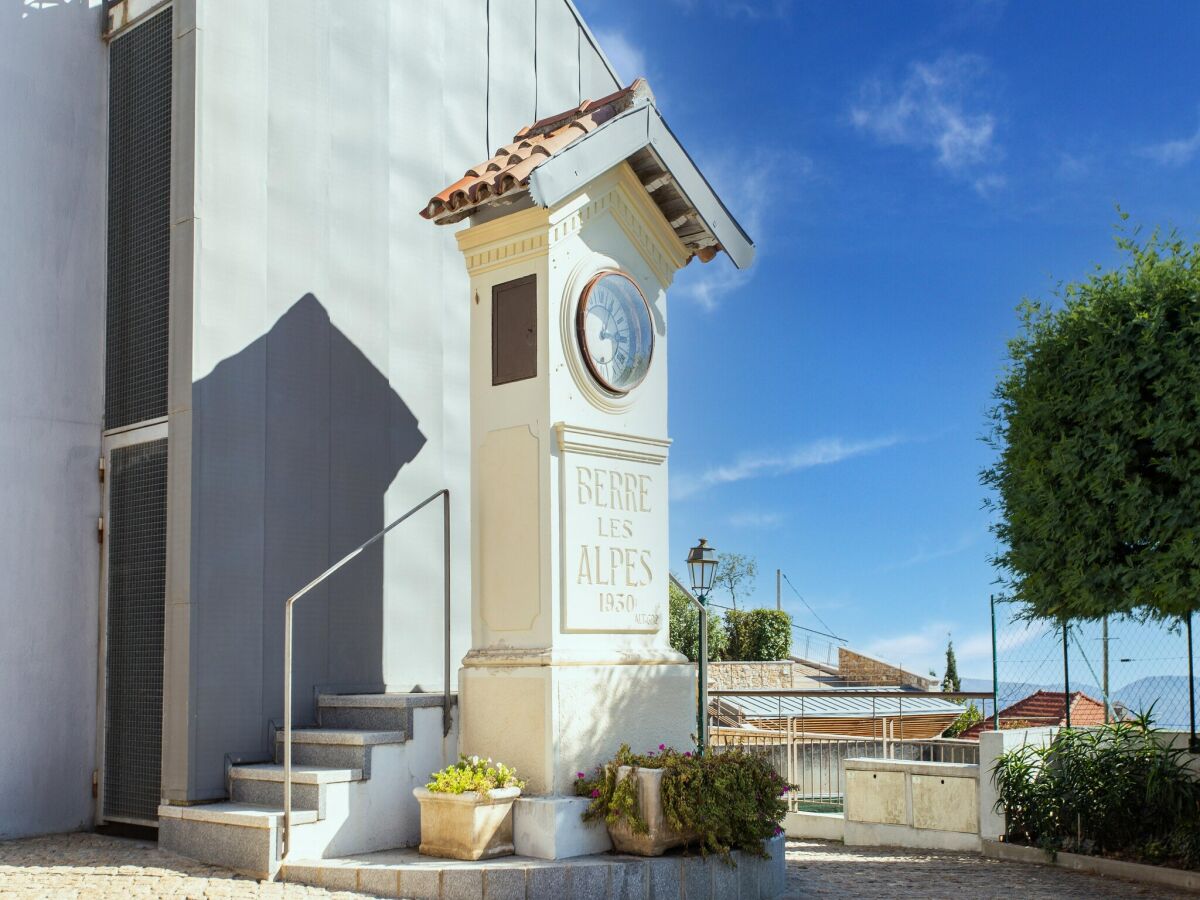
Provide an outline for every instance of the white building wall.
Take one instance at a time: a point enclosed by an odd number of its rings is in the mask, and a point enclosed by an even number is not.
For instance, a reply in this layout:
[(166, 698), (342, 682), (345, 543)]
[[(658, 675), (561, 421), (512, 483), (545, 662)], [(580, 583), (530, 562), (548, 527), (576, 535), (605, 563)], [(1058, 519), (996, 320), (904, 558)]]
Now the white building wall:
[(91, 776), (95, 755), (99, 553), (96, 532), (101, 497), (97, 477), (102, 411), (105, 275), (106, 52), (99, 38), (99, 11), (82, 2), (44, 8), (15, 2), (0, 5), (0, 274), (0, 456), (5, 463), (4, 514), (0, 524), (0, 622), (0, 840), (28, 834), (84, 828), (92, 822)]
[[(394, 517), (442, 486), (453, 490), (453, 671), (470, 643), (468, 280), (450, 229), (434, 226), (417, 216), (423, 202), (534, 119), (617, 89), (617, 84), (564, 0), (494, 0), (470, 0), (430, 3), (416, 16), (405, 3), (288, 0), (249, 4), (225, 0), (177, 0), (185, 45), (194, 49), (194, 111), (178, 103), (176, 115), (195, 122), (194, 206), (175, 217), (194, 220), (190, 282), (172, 295), (173, 316), (190, 315), (191, 343), (173, 362), (188, 367), (191, 380), (173, 379), (172, 409), (192, 424), (173, 436), (172, 453), (190, 458), (191, 476), (172, 485), (174, 507), (188, 510), (171, 542), (188, 541), (190, 563), (171, 570), (171, 653), (189, 652), (187, 688), (172, 680), (167, 701), (165, 790), (169, 799), (199, 799), (223, 794), (225, 754), (249, 758), (267, 754), (268, 722), (282, 716), (282, 604), (287, 595)], [(314, 689), (440, 689), (442, 676), (442, 565), (440, 512), (435, 506), (390, 535), (381, 551), (370, 551), (297, 606), (295, 697), (298, 722), (310, 717)]]

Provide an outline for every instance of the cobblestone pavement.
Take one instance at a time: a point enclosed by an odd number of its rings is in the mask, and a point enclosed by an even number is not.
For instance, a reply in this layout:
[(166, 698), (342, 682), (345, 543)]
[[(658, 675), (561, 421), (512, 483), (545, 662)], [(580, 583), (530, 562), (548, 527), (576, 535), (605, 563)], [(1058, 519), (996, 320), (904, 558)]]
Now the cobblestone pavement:
[(1111, 879), (1052, 867), (993, 860), (973, 854), (900, 849), (848, 848), (841, 844), (812, 841), (788, 841), (788, 900), (800, 898), (917, 898), (959, 900), (982, 898), (1003, 898), (1007, 900), (1072, 900), (1076, 898), (1149, 898), (1194, 897), (1198, 895), (1174, 893), (1168, 889)]
[(33, 838), (0, 843), (0, 896), (28, 898), (80, 897), (85, 898), (166, 897), (212, 898), (336, 898), (340, 900), (357, 900), (367, 895), (349, 892), (335, 892), (301, 885), (260, 882), (238, 876), (228, 870), (190, 860), (158, 848), (156, 843), (87, 833), (80, 833)]
[[(789, 900), (812, 897), (855, 898), (919, 898), (1033, 900), (1121, 897), (1160, 898), (1180, 896), (1167, 890), (1041, 866), (995, 861), (974, 855), (905, 850), (850, 848), (835, 843), (791, 841), (787, 846)], [(158, 849), (155, 843), (79, 832), (0, 843), (0, 896), (31, 898), (79, 897), (84, 898), (168, 897), (221, 898), (331, 898), (335, 900), (357, 900), (368, 895), (291, 884), (259, 882)]]

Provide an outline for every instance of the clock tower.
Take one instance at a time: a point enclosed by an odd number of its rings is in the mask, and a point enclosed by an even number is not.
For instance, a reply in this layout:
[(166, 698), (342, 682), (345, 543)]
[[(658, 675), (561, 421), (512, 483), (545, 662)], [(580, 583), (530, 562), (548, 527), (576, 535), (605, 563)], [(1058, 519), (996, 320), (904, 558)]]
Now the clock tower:
[(556, 858), (604, 849), (604, 830), (580, 825), (581, 801), (570, 797), (575, 776), (610, 758), (623, 742), (642, 752), (666, 744), (681, 748), (695, 743), (696, 667), (670, 647), (668, 629), (668, 289), (676, 272), (695, 255), (706, 261), (732, 241), (734, 262), (748, 264), (753, 248), (661, 121), (646, 83), (640, 80), (624, 91), (536, 123), (431, 201), (422, 214), (440, 223), (472, 219), (456, 236), (470, 279), (472, 646), (459, 673), (460, 750), (513, 764), (527, 783), (516, 824), (518, 852)]

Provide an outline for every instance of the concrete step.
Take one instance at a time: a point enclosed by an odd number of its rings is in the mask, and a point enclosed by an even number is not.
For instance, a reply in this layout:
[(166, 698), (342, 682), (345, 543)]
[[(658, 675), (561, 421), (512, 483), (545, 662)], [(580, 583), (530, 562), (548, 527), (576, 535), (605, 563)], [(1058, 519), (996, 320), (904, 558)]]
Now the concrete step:
[[(342, 722), (358, 721), (359, 727), (298, 728), (292, 732), (293, 789), (293, 821), (290, 857), (320, 859), (418, 844), (420, 835), (419, 806), (411, 790), (457, 756), (457, 731), (443, 735), (441, 696), (370, 695), (329, 700), (327, 708), (346, 711)], [(274, 764), (236, 766), (230, 769), (231, 802), (188, 807), (160, 806), (159, 847), (229, 868), (260, 879), (274, 877), (279, 867), (283, 800), (282, 733), (276, 732)], [(391, 717), (381, 721), (372, 710), (385, 710)], [(391, 713), (397, 709), (405, 716), (400, 719)], [(394, 727), (404, 720), (410, 727)], [(366, 718), (353, 719), (360, 711)]]
[[(225, 802), (184, 807), (163, 805), (159, 807), (159, 846), (259, 879), (272, 878), (277, 871), (279, 864), (279, 833), (283, 815), (283, 809), (255, 804)], [(292, 810), (293, 835), (303, 828), (318, 827), (319, 819), (317, 810)]]
[[(318, 728), (320, 729), (294, 729), (292, 733), (292, 760), (294, 765), (349, 769), (359, 770), (363, 779), (370, 779), (371, 748), (383, 745), (405, 743), (408, 739), (408, 733), (403, 731)], [(280, 729), (276, 732), (275, 763), (283, 763), (283, 733)]]
[[(277, 807), (283, 806), (283, 766), (279, 764), (234, 766), (230, 771), (230, 800), (237, 802)], [(361, 769), (337, 768), (292, 765), (292, 798), (293, 810), (316, 810), (323, 819), (328, 785), (363, 780)]]
[[(376, 694), (325, 694), (319, 696), (317, 707), (318, 722), (322, 727), (400, 730), (412, 735), (413, 731), (413, 710), (433, 707), (442, 708), (445, 696), (440, 693), (380, 693)], [(452, 694), (451, 704), (457, 699)]]

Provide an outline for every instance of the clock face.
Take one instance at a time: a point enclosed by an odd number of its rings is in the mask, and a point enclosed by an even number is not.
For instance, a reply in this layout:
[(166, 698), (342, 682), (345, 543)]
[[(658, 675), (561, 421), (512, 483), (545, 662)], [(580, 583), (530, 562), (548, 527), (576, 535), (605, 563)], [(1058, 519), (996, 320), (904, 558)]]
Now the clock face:
[(625, 274), (614, 271), (605, 271), (594, 276), (584, 289), (579, 303), (577, 319), (578, 339), (583, 356), (592, 375), (607, 391), (624, 395), (641, 383), (648, 371), (653, 351), (654, 333), (648, 304), (635, 282)]

